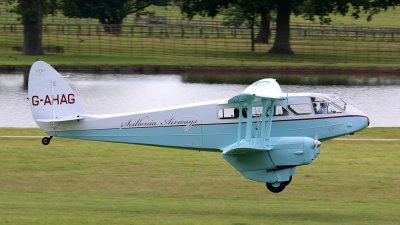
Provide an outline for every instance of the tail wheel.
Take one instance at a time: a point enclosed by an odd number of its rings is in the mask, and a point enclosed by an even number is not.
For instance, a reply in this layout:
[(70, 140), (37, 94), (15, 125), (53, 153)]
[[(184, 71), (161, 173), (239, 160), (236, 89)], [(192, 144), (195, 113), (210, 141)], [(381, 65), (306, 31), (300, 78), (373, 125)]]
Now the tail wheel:
[(50, 142), (53, 136), (49, 136), (51, 137), (44, 137), (42, 140), (42, 144), (44, 145), (48, 145)]

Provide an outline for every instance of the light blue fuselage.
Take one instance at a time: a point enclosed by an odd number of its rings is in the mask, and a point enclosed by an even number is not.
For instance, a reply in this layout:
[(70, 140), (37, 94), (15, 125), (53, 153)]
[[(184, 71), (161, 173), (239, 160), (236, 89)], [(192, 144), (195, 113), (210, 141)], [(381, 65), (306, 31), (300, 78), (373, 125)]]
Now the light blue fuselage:
[[(68, 130), (48, 131), (50, 135), (61, 137), (91, 140), (166, 146), (179, 147), (202, 150), (220, 151), (221, 149), (238, 141), (238, 119), (217, 119), (215, 105), (205, 105), (171, 110), (157, 111), (153, 112), (119, 116), (110, 118), (95, 118), (91, 120), (90, 118), (79, 121), (63, 122), (63, 127), (71, 127)], [(313, 114), (306, 116), (298, 116), (294, 115), (286, 116), (275, 116), (273, 119), (271, 137), (305, 137), (316, 138), (320, 140), (324, 140), (343, 135), (353, 133), (368, 126), (368, 118), (356, 109), (348, 106), (348, 110), (342, 113), (319, 115)], [(168, 115), (164, 117), (180, 117), (178, 115), (186, 115), (190, 112), (191, 117), (199, 118), (196, 123), (192, 124), (188, 128), (188, 124), (179, 124), (169, 125), (163, 124), (151, 119), (154, 123), (142, 124), (133, 124), (132, 127), (118, 127), (110, 128), (98, 126), (91, 126), (92, 123), (99, 124), (120, 124), (129, 119), (138, 120), (141, 118), (160, 117), (160, 115)], [(261, 129), (261, 119), (259, 118), (252, 123), (252, 132), (251, 137), (256, 137)], [(244, 119), (241, 125), (241, 139), (245, 138), (246, 128), (246, 119)], [(197, 117), (194, 112), (204, 111), (202, 115)], [(209, 118), (214, 118), (207, 122), (205, 118)], [(207, 110), (200, 110), (206, 108)]]

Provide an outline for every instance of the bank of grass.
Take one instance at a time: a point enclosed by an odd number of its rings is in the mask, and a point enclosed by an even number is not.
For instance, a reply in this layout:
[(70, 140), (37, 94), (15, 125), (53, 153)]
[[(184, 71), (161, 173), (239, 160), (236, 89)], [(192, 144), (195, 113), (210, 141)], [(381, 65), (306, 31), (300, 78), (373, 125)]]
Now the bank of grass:
[[(175, 56), (167, 54), (160, 49), (160, 54), (153, 52), (149, 55), (137, 53), (131, 55), (127, 54), (116, 55), (80, 53), (64, 53), (60, 54), (54, 53), (48, 53), (38, 56), (27, 56), (16, 52), (6, 51), (0, 52), (0, 61), (2, 66), (10, 65), (12, 66), (16, 65), (27, 66), (38, 60), (42, 60), (46, 61), (54, 66), (59, 65), (90, 66), (97, 65), (101, 66), (106, 65), (116, 66), (123, 65), (140, 65), (163, 66), (167, 65), (180, 66), (256, 66), (283, 67), (298, 67), (302, 68), (313, 67), (353, 68), (364, 68), (368, 67), (385, 68), (398, 68), (399, 66), (395, 59), (399, 53), (387, 52), (386, 56), (381, 56), (382, 52), (376, 52), (366, 51), (364, 55), (360, 56), (362, 51), (358, 50), (355, 53), (348, 50), (341, 52), (337, 52), (331, 48), (320, 46), (313, 49), (301, 49), (297, 51), (295, 55), (274, 55), (263, 52), (250, 53), (252, 52), (211, 51), (207, 53), (202, 53), (186, 51), (184, 54)], [(393, 51), (399, 47), (394, 46)]]
[[(248, 181), (243, 178), (223, 160), (219, 153), (189, 151), (167, 148), (63, 139), (53, 139), (51, 144), (47, 146), (41, 145), (40, 138), (0, 138), (0, 220), (2, 224), (260, 224), (383, 224), (394, 225), (399, 223), (400, 197), (400, 189), (399, 142), (365, 141), (328, 141), (323, 143), (321, 154), (312, 165), (299, 167), (293, 181), (284, 192), (277, 194), (266, 192), (264, 184)], [(400, 128), (371, 128), (356, 134), (351, 138), (399, 138)], [(1, 128), (0, 136), (18, 135), (27, 136), (40, 136), (44, 134), (37, 129), (25, 129)]]

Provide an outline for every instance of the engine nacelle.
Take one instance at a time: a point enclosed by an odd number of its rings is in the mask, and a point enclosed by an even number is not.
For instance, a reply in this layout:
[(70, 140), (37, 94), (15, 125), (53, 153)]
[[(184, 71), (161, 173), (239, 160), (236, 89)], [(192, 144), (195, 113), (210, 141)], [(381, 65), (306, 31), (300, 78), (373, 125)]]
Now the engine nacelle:
[(273, 146), (273, 148), (269, 154), (274, 165), (278, 167), (283, 167), (305, 165), (309, 164), (319, 155), (320, 151), (319, 145), (320, 145), (319, 141), (306, 137), (280, 137), (278, 138), (271, 138), (269, 145)]

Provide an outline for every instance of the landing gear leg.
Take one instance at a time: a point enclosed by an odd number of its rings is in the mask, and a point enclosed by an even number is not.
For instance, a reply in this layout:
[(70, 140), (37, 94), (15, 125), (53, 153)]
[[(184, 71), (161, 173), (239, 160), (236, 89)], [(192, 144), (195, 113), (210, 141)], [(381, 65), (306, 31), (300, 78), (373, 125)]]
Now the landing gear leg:
[(266, 184), (267, 189), (272, 192), (274, 193), (278, 193), (284, 190), (287, 185), (290, 184), (290, 183), (292, 179), (292, 175), (289, 180), (284, 182), (267, 183)]
[(54, 136), (49, 136), (51, 137), (44, 137), (42, 140), (42, 144), (44, 145), (48, 145), (53, 137)]

